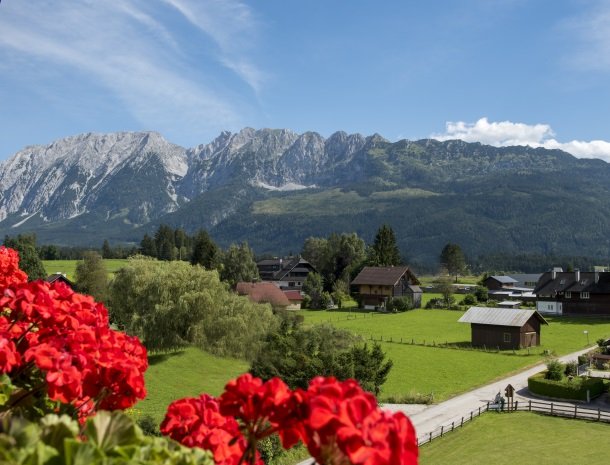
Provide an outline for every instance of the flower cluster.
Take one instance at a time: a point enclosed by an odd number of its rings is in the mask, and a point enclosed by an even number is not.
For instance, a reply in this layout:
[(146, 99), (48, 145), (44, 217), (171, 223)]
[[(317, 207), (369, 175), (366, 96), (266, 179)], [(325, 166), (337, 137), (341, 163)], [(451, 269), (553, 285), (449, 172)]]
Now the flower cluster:
[(18, 267), (18, 254), (14, 251), (0, 246), (0, 374), (8, 374), (14, 384), (24, 392), (9, 402), (9, 408), (16, 406), (29, 395), (46, 391), (50, 400), (72, 405), (82, 419), (98, 409), (124, 409), (145, 397), (144, 374), (148, 364), (145, 349), (137, 339), (109, 328), (108, 313), (103, 304), (95, 302), (92, 297), (77, 293), (61, 282), (50, 284), (43, 281), (27, 282), (27, 277)]
[(266, 382), (246, 374), (228, 383), (223, 394), (216, 400), (205, 394), (197, 399), (182, 399), (171, 404), (160, 431), (187, 446), (196, 446), (212, 451), (216, 462), (225, 465), (236, 465), (241, 463), (262, 464), (256, 450), (256, 441), (277, 432), (287, 449), (301, 440), (320, 465), (416, 465), (418, 454), (414, 428), (406, 416), (401, 413), (390, 414), (381, 410), (372, 394), (364, 391), (355, 380), (338, 381), (334, 378), (317, 377), (312, 380), (307, 391), (299, 389), (292, 391), (277, 377)]

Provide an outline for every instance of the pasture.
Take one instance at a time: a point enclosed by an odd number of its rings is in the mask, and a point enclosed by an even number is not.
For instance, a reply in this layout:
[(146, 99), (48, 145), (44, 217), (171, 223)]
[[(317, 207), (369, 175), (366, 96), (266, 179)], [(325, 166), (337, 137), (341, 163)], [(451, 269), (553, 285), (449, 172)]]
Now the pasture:
[(420, 465), (485, 465), (489, 464), (506, 465), (533, 463), (540, 465), (599, 463), (602, 459), (610, 429), (608, 424), (546, 416), (524, 412), (507, 414), (487, 413), (459, 429), (420, 448)]
[[(75, 272), (76, 266), (79, 260), (43, 260), (43, 265), (48, 276), (55, 273), (64, 273), (71, 280), (75, 280)], [(127, 259), (104, 259), (104, 263), (109, 274), (112, 275), (127, 263)]]
[(153, 417), (157, 423), (161, 422), (165, 415), (168, 406), (172, 401), (185, 397), (193, 397), (203, 393), (218, 395), (222, 392), (226, 383), (231, 379), (248, 370), (249, 365), (246, 361), (228, 358), (217, 357), (193, 347), (189, 347), (177, 352), (149, 355), (149, 367), (145, 375), (147, 397), (135, 406), (137, 413), (142, 416), (149, 415)]
[[(543, 326), (541, 336), (542, 346), (530, 349), (529, 356), (527, 350), (499, 352), (465, 349), (470, 340), (470, 325), (456, 322), (463, 312), (444, 310), (419, 310), (394, 314), (383, 314), (371, 312), (319, 311), (304, 310), (299, 313), (304, 316), (306, 324), (329, 323), (362, 336), (364, 340), (380, 342), (394, 366), (382, 391), (382, 397), (406, 395), (410, 393), (433, 394), (435, 403), (535, 364), (545, 361), (544, 350), (560, 355), (583, 349), (587, 346), (587, 337), (582, 331), (588, 331), (589, 341), (594, 344), (597, 339), (610, 335), (610, 320), (590, 318), (548, 318), (549, 326)], [(452, 348), (438, 347), (446, 343), (462, 348)]]

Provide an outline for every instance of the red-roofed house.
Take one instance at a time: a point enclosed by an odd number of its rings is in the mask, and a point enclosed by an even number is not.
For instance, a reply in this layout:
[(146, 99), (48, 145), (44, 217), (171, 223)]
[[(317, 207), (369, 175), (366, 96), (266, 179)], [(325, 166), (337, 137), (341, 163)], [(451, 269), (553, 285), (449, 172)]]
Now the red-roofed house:
[(238, 282), (236, 288), (237, 295), (247, 295), (251, 301), (258, 303), (267, 303), (271, 304), (273, 308), (287, 308), (290, 304), (288, 297), (276, 286), (272, 283), (268, 282)]
[(291, 304), (286, 308), (289, 310), (300, 310), (303, 298), (299, 290), (285, 290), (283, 291)]

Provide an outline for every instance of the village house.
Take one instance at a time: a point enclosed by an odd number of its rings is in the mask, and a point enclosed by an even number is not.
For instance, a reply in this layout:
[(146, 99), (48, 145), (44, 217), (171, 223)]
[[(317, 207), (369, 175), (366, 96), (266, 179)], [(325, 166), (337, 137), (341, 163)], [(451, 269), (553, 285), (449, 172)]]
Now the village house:
[(300, 310), (302, 304), (303, 298), (300, 291), (294, 290), (285, 290), (284, 293), (289, 301), (289, 305), (287, 306), (287, 310)]
[(561, 272), (554, 270), (543, 274), (533, 292), (536, 296), (536, 306), (538, 311), (543, 314), (558, 315), (605, 315), (610, 316), (610, 272), (581, 272), (577, 270), (570, 272)]
[(422, 291), (418, 285), (420, 284), (418, 280), (411, 270), (406, 266), (395, 266), (391, 267), (364, 267), (361, 271), (351, 283), (352, 292), (361, 307), (366, 308), (385, 308), (388, 300), (394, 297), (410, 297), (415, 307), (420, 307), (421, 303)]
[(520, 310), (505, 308), (471, 307), (457, 322), (471, 323), (471, 342), (473, 346), (504, 349), (517, 349), (525, 347), (531, 347), (540, 345), (540, 329), (542, 324), (549, 324), (536, 310)]
[(291, 304), (287, 296), (275, 284), (268, 282), (239, 282), (236, 286), (236, 293), (239, 295), (248, 296), (250, 300), (256, 303), (269, 303), (275, 309), (287, 309)]
[(310, 272), (316, 272), (316, 269), (307, 261), (299, 257), (290, 257), (288, 258), (279, 258), (267, 259), (257, 262), (257, 266), (261, 280), (264, 281), (274, 282), (276, 286), (283, 290), (301, 290), (304, 282)]
[[(512, 276), (504, 275), (494, 275), (485, 279), (483, 283), (488, 290), (490, 298), (496, 300), (517, 300), (534, 302), (535, 296), (532, 292), (534, 288), (535, 284), (532, 280), (541, 275), (516, 275)], [(527, 282), (528, 286), (523, 285)]]
[(76, 284), (69, 279), (68, 279), (66, 275), (60, 272), (57, 272), (53, 274), (48, 276), (45, 280), (46, 282), (51, 283), (58, 282), (62, 282), (70, 287), (70, 288), (74, 289), (75, 285)]

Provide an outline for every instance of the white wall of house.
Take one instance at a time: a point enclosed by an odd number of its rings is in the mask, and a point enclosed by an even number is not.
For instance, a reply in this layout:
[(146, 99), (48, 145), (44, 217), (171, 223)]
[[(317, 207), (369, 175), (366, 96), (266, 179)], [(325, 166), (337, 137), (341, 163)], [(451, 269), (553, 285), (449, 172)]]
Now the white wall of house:
[(539, 313), (543, 314), (558, 315), (562, 315), (562, 303), (554, 301), (537, 301), (536, 306)]

